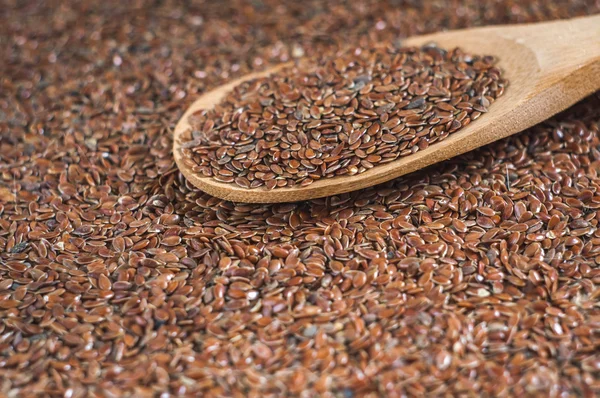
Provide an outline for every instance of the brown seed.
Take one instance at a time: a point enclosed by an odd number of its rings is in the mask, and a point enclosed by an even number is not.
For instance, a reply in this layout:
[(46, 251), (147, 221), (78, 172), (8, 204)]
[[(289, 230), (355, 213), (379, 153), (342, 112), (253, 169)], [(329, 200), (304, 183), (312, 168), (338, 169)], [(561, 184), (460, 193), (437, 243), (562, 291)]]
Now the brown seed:
[(104, 276), (106, 275), (101, 274), (98, 279), (98, 287), (103, 290), (110, 290), (111, 288), (111, 282), (108, 277)]

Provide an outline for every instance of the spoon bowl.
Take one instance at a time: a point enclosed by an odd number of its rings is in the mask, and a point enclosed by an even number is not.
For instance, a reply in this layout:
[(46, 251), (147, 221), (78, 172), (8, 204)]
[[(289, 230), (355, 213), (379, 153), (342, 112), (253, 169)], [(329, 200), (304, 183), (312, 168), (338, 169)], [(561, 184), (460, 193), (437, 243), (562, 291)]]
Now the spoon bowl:
[(297, 201), (328, 196), (361, 189), (381, 183), (475, 149), (524, 130), (550, 117), (600, 89), (600, 15), (534, 24), (496, 26), (443, 32), (409, 38), (402, 43), (407, 46), (419, 46), (433, 42), (442, 48), (448, 49), (458, 47), (472, 54), (494, 55), (498, 60), (497, 65), (509, 83), (503, 95), (494, 102), (487, 113), (443, 140), (415, 153), (375, 167), (359, 174), (320, 179), (305, 187), (300, 186), (277, 188), (270, 190), (264, 188), (246, 189), (233, 184), (220, 182), (192, 171), (184, 162), (181, 150), (182, 135), (191, 129), (188, 119), (190, 115), (202, 109), (209, 109), (219, 102), (236, 86), (245, 81), (269, 75), (291, 64), (282, 64), (259, 73), (250, 74), (206, 93), (196, 100), (183, 116), (175, 128), (173, 150), (175, 160), (179, 168), (188, 181), (203, 191), (220, 198), (234, 201), (254, 203), (273, 203)]

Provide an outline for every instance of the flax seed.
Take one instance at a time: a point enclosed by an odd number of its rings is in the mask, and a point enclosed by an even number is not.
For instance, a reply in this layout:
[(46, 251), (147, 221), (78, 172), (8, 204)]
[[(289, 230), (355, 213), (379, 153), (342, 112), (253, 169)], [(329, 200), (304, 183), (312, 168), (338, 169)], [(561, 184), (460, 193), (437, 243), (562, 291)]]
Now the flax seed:
[[(0, 32), (2, 67), (0, 82), (0, 397), (301, 396), (596, 396), (600, 394), (598, 355), (600, 320), (600, 242), (599, 221), (600, 99), (598, 93), (532, 129), (438, 165), (366, 190), (299, 203), (253, 205), (223, 201), (197, 191), (178, 172), (171, 153), (173, 128), (185, 109), (202, 93), (250, 72), (298, 58), (336, 56), (355, 48), (357, 60), (382, 43), (387, 54), (398, 54), (406, 84), (399, 86), (393, 74), (350, 73), (325, 99), (306, 88), (298, 98), (294, 83), (275, 88), (282, 96), (278, 106), (269, 99), (252, 105), (249, 112), (273, 128), (241, 127), (263, 142), (240, 142), (241, 154), (223, 146), (210, 151), (216, 166), (197, 167), (197, 173), (233, 178), (243, 184), (294, 183), (322, 178), (322, 171), (358, 173), (398, 155), (421, 147), (424, 116), (439, 138), (447, 135), (454, 121), (466, 122), (496, 105), (487, 94), (464, 98), (458, 81), (474, 81), (468, 70), (495, 63), (493, 59), (465, 60), (441, 86), (414, 84), (420, 75), (406, 67), (410, 56), (437, 57), (438, 48), (403, 49), (401, 39), (409, 35), (484, 24), (535, 22), (600, 12), (597, 2), (548, 2), (499, 0), (484, 7), (478, 1), (383, 2), (262, 1), (194, 2), (48, 2), (3, 2)], [(201, 129), (223, 131), (239, 121), (237, 112), (220, 125), (209, 119)], [(341, 159), (349, 149), (336, 140), (353, 134), (355, 158)], [(333, 62), (329, 75), (336, 76), (348, 65)], [(353, 117), (355, 124), (371, 126), (356, 133), (345, 118)], [(272, 162), (263, 164), (260, 152), (270, 153)], [(271, 146), (277, 134), (282, 147)]]

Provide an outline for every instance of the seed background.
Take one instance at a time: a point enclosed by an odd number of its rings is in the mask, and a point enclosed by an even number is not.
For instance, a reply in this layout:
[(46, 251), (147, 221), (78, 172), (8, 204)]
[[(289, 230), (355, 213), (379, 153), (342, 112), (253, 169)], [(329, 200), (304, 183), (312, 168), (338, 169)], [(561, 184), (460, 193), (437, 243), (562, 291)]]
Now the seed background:
[(594, 396), (600, 392), (599, 220), (600, 197), (598, 193), (600, 98), (598, 93), (554, 118), (519, 135), (442, 164), (377, 187), (340, 196), (294, 204), (268, 205), (235, 204), (209, 197), (188, 186), (175, 167), (171, 153), (172, 128), (197, 95), (248, 72), (300, 56), (429, 32), (487, 24), (532, 22), (600, 12), (599, 1), (405, 1), (383, 2), (261, 1), (193, 2), (188, 5), (169, 1), (4, 1), (0, 10), (0, 394), (4, 396), (155, 396), (161, 393), (215, 396), (266, 396), (328, 394), (342, 397), (462, 394), (470, 396)]

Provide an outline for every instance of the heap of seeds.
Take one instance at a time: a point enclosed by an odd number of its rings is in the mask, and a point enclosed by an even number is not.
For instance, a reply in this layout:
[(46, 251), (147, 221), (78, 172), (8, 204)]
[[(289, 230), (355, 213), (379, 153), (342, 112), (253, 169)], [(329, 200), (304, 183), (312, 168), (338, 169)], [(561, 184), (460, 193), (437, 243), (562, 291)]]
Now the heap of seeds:
[(281, 1), (181, 2), (141, 2), (94, 0), (82, 2), (6, 0), (0, 12), (0, 134), (0, 397), (270, 397), (493, 396), (594, 397), (600, 395), (600, 93), (537, 127), (461, 157), (367, 190), (300, 203), (261, 205), (233, 203), (208, 196), (189, 185), (176, 168), (171, 151), (173, 126), (198, 95), (230, 80), (304, 54), (331, 54), (350, 41), (361, 47), (429, 31), (498, 22), (530, 22), (600, 12), (599, 2), (453, 1), (360, 2)]
[(377, 166), (417, 152), (445, 138), (480, 117), (503, 91), (506, 85), (492, 57), (470, 55), (457, 48), (448, 52), (432, 44), (421, 48), (396, 48), (392, 46), (346, 50), (335, 55), (302, 61), (299, 66), (289, 68), (268, 77), (246, 82), (237, 87), (219, 104), (212, 109), (200, 111), (190, 117), (191, 129), (184, 138), (183, 151), (187, 164), (201, 175), (246, 188), (307, 186), (319, 179), (358, 174)]

